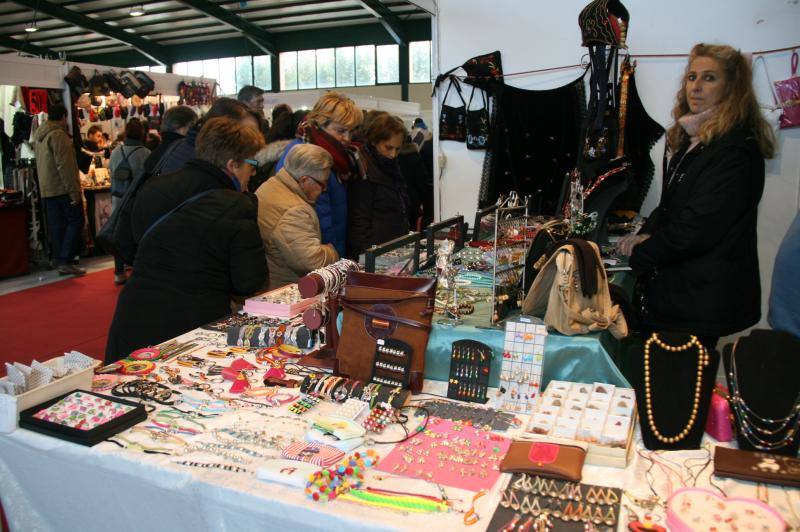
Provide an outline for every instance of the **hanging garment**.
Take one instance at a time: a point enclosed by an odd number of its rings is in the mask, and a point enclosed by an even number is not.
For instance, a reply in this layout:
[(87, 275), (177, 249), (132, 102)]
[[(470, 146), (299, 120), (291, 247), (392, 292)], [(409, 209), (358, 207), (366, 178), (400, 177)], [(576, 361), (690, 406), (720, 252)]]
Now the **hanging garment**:
[(650, 153), (652, 148), (665, 132), (664, 128), (648, 115), (638, 94), (635, 79), (635, 64), (631, 66), (627, 61), (623, 64), (623, 70), (620, 91), (619, 143), (617, 149), (617, 156), (624, 155), (630, 164), (629, 171), (632, 179), (629, 188), (612, 204), (611, 211), (619, 210), (639, 212), (652, 182), (655, 170), (655, 166)]
[(481, 206), (493, 204), (500, 195), (515, 190), (522, 196), (532, 195), (533, 213), (555, 214), (565, 177), (576, 165), (581, 136), (581, 126), (584, 103), (583, 75), (567, 85), (553, 89), (540, 91), (520, 89), (506, 85), (499, 86), (496, 91), (491, 149), (487, 151), (487, 163), (484, 170), (479, 201)]

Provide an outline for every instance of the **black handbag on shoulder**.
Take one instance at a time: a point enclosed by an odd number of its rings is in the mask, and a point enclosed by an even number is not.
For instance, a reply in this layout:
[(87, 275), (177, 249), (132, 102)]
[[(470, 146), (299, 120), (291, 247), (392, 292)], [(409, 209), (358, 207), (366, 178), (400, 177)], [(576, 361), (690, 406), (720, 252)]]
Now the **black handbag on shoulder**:
[[(466, 142), (466, 103), (464, 100), (458, 80), (454, 77), (450, 77), (450, 82), (444, 96), (440, 113), (439, 126), (439, 136), (440, 140), (451, 140), (459, 142)], [(447, 99), (450, 90), (454, 85), (462, 105), (457, 107), (447, 105)]]

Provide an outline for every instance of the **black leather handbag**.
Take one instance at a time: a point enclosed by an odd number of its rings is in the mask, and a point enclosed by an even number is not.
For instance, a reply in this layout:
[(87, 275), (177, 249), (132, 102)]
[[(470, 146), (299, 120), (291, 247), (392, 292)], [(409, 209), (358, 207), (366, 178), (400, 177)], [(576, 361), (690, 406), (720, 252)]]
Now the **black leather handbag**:
[[(451, 140), (461, 142), (466, 142), (466, 103), (463, 97), (458, 79), (454, 77), (450, 77), (450, 82), (444, 96), (439, 119), (439, 136), (440, 140)], [(462, 105), (457, 107), (447, 105), (447, 99), (450, 90), (454, 85)]]

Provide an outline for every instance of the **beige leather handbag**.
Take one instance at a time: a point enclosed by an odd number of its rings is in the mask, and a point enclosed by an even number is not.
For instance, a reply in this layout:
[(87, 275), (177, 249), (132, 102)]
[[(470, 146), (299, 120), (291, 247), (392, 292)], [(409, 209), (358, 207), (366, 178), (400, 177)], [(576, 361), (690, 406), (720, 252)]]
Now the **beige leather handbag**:
[(577, 239), (569, 239), (556, 249), (541, 269), (523, 302), (523, 313), (544, 318), (545, 323), (564, 335), (582, 334), (607, 329), (615, 338), (622, 338), (628, 335), (628, 328), (623, 314), (618, 305), (612, 305), (606, 274), (598, 248), (595, 243)]

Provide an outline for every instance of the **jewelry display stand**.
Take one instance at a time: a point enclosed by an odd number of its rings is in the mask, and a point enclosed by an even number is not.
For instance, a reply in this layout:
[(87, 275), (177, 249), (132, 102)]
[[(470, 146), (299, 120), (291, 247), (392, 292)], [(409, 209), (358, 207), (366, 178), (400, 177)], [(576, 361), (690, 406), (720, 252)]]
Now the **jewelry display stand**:
[[(492, 313), (491, 320), (492, 325), (502, 320), (510, 310), (520, 307), (524, 294), (520, 293), (519, 287), (524, 286), (525, 264), (525, 257), (531, 242), (532, 230), (528, 213), (528, 204), (527, 197), (524, 203), (520, 204), (520, 199), (513, 191), (507, 198), (498, 200), (498, 205), (496, 210), (493, 246), (493, 280), (491, 304)], [(498, 249), (505, 250), (506, 255), (503, 265), (499, 263)]]
[(723, 362), (731, 399), (731, 411), (733, 415), (739, 448), (745, 450), (755, 450), (796, 457), (800, 446), (798, 430), (800, 423), (800, 341), (785, 332), (769, 330), (752, 330), (748, 336), (739, 338), (736, 343), (727, 345), (723, 351)]
[[(708, 363), (703, 365), (699, 390), (697, 388), (700, 352), (696, 344), (681, 350), (690, 340), (689, 334), (658, 333), (659, 340), (664, 344), (673, 347), (678, 350), (666, 350), (654, 343), (650, 345), (648, 361), (649, 386), (645, 382), (644, 359), (644, 343), (632, 348), (630, 375), (632, 384), (636, 391), (638, 411), (643, 442), (647, 449), (658, 450), (699, 449), (709, 413), (712, 392), (720, 359), (719, 352), (707, 349)], [(688, 425), (696, 408), (694, 421)], [(653, 424), (661, 437), (654, 434)], [(649, 388), (649, 402), (647, 397)]]
[(457, 340), (452, 345), (447, 397), (451, 399), (485, 404), (488, 400), (487, 393), (493, 355), (491, 348), (486, 344), (472, 340)]
[(370, 247), (365, 251), (364, 258), (364, 271), (370, 273), (376, 273), (376, 260), (381, 256), (393, 251), (409, 246), (413, 248), (412, 255), (397, 274), (400, 275), (412, 275), (419, 270), (420, 260), (422, 233), (418, 232), (414, 232), (389, 241), (382, 244)]
[[(336, 373), (338, 372), (338, 364), (335, 356), (339, 338), (339, 334), (336, 324), (336, 318), (340, 309), (338, 289), (328, 291), (329, 285), (320, 273), (311, 272), (298, 280), (298, 288), (303, 298), (311, 298), (319, 295), (323, 311), (317, 308), (308, 309), (304, 314), (304, 323), (311, 329), (324, 327), (324, 341), (320, 340), (318, 350), (299, 359), (298, 364), (329, 369)], [(357, 264), (351, 262), (350, 267), (357, 267)], [(327, 315), (327, 321), (325, 317), (325, 311)]]

